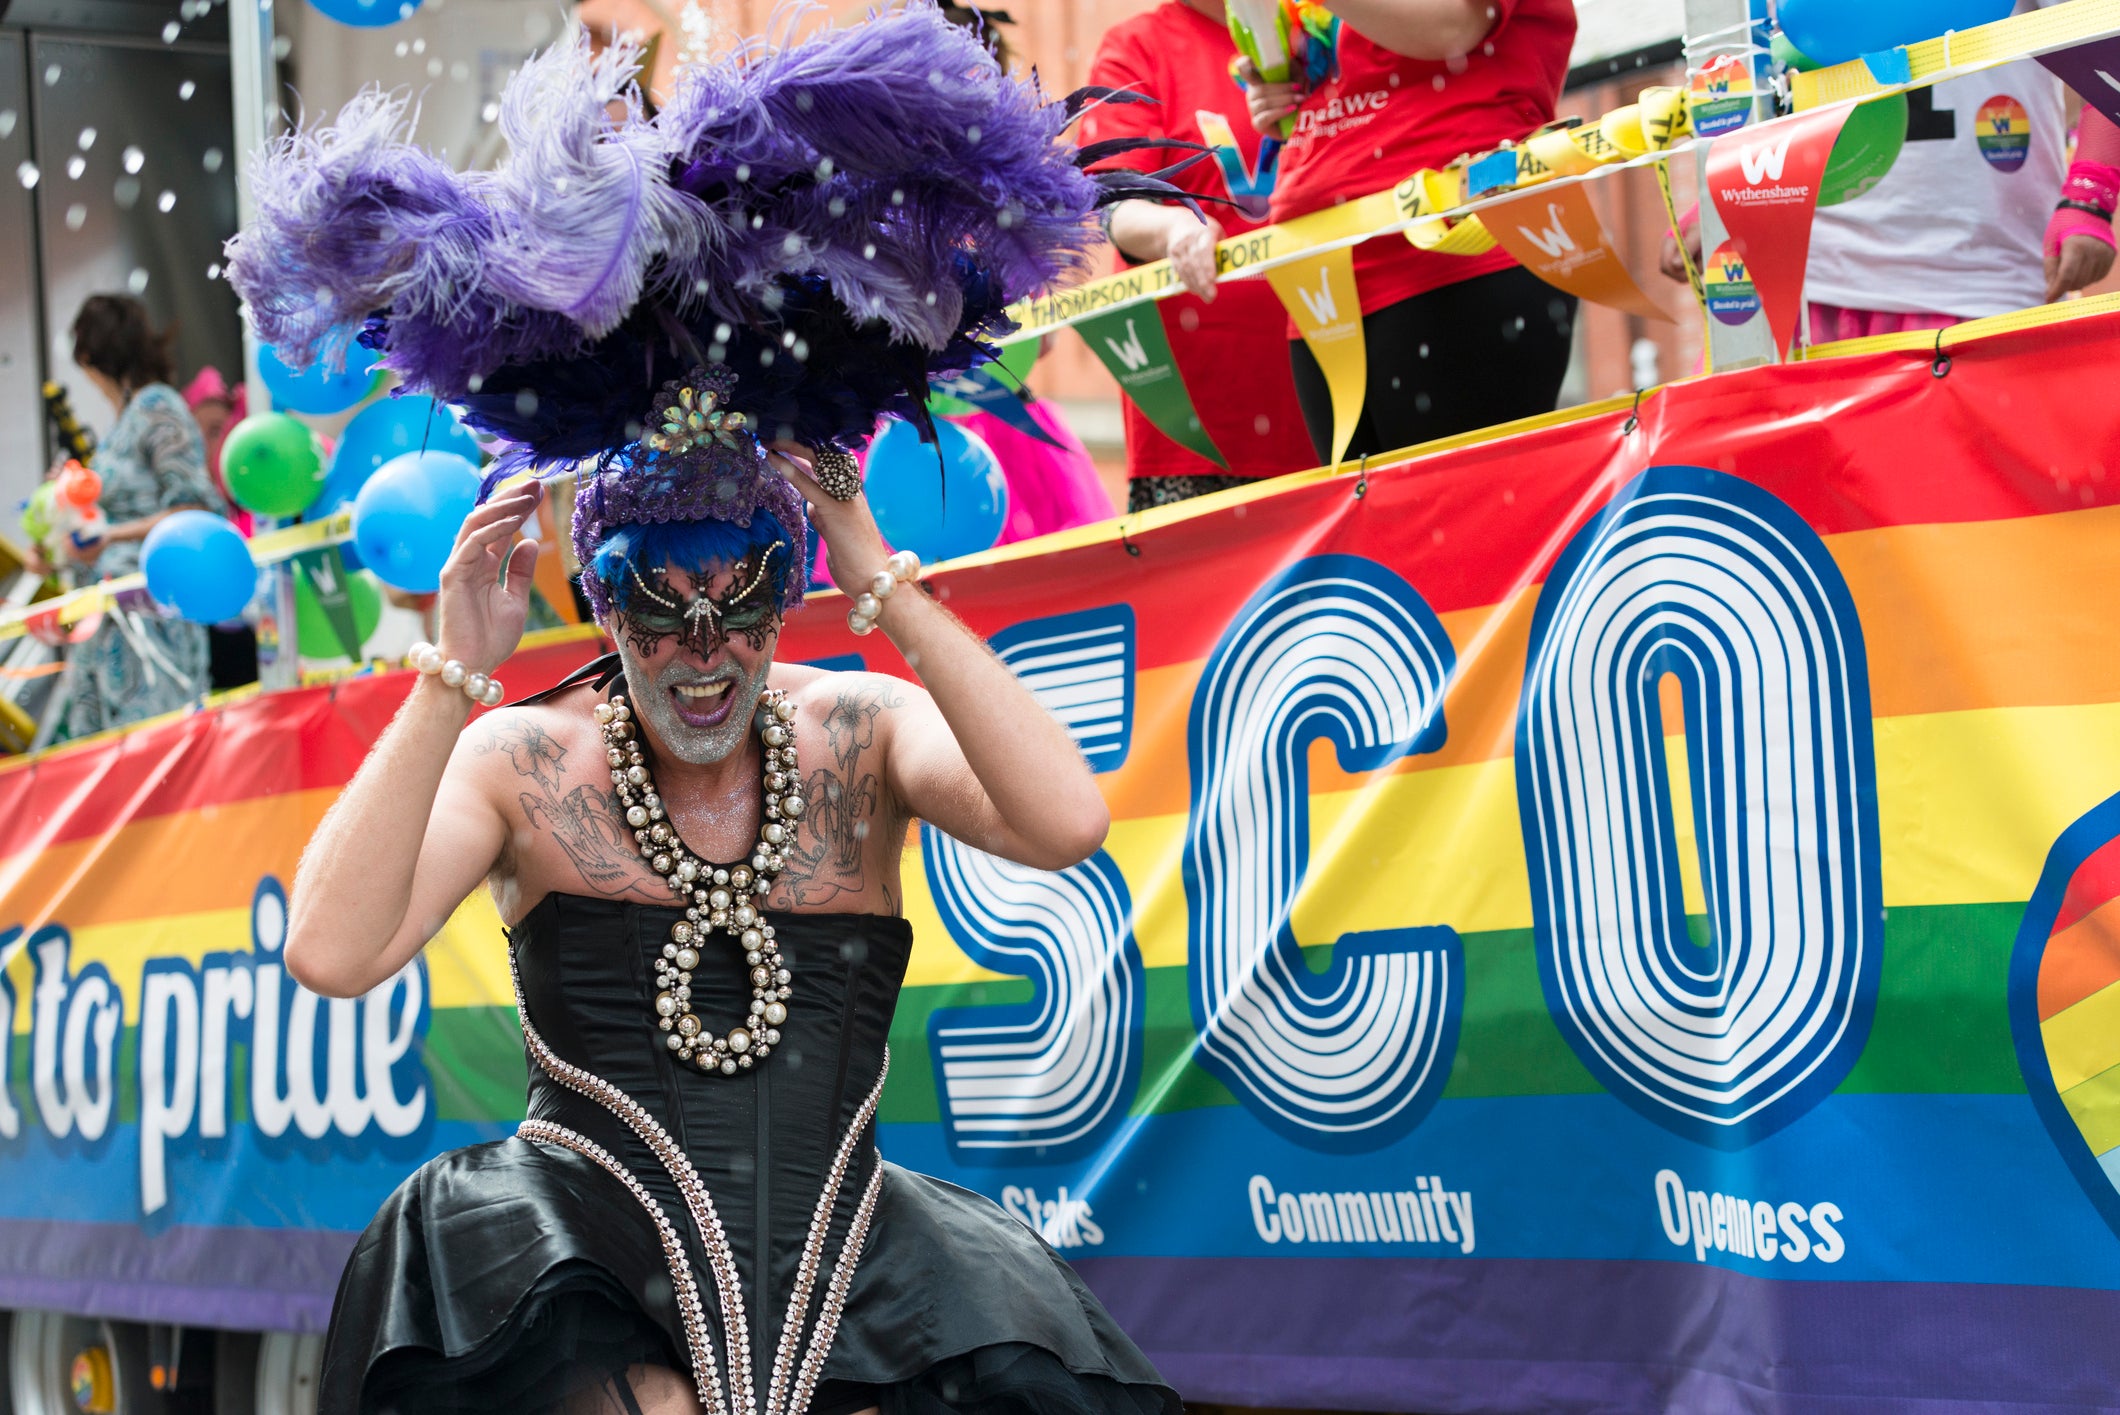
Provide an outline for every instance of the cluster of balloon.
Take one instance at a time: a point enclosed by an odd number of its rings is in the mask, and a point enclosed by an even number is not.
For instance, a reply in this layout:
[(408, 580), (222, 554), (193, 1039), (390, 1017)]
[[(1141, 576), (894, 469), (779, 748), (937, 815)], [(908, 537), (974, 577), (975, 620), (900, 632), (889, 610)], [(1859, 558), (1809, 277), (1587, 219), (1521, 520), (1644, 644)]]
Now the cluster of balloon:
[(1783, 33), (1794, 48), (1819, 65), (1834, 65), (1956, 31), (1961, 31), (2009, 17), (2016, 8), (2015, 0), (1855, 0), (1780, 0), (1777, 12)]
[(185, 620), (214, 625), (240, 615), (255, 592), (257, 573), (245, 540), (230, 521), (206, 511), (193, 509), (176, 512), (160, 520), (150, 531), (143, 546), (142, 565), (150, 594), (157, 602), (174, 608)]
[(953, 423), (939, 420), (940, 469), (935, 445), (924, 444), (913, 425), (893, 419), (871, 443), (866, 456), (863, 486), (884, 539), (895, 548), (910, 550), (929, 563), (972, 554), (994, 546), (1006, 525), (1009, 506), (1008, 484), (997, 455), (983, 439)]
[[(312, 518), (328, 514), (354, 501), (361, 489), (383, 465), (410, 453), (424, 451), (450, 454), (475, 467), (481, 459), (481, 449), (448, 406), (424, 396), (394, 396), (378, 400), (355, 415), (343, 430), (322, 489), (310, 512)], [(353, 546), (343, 546), (341, 552), (350, 568), (358, 568), (364, 563)]]

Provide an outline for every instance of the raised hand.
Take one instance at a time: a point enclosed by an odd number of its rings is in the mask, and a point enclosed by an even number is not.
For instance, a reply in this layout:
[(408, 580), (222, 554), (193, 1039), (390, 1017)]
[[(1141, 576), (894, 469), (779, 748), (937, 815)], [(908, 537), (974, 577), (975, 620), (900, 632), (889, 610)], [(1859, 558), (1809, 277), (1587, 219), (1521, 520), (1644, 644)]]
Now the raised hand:
[(778, 441), (768, 447), (767, 464), (786, 477), (809, 502), (809, 518), (827, 550), (834, 580), (843, 587), (855, 586), (849, 593), (856, 593), (882, 566), (888, 552), (864, 493), (844, 502), (824, 493), (812, 476), (813, 451), (792, 441)]
[(469, 670), (490, 675), (511, 654), (523, 633), (534, 566), (539, 549), (537, 541), (515, 539), (543, 497), (543, 484), (534, 477), (502, 490), (468, 516), (440, 576), (438, 647), (446, 658), (461, 660)]

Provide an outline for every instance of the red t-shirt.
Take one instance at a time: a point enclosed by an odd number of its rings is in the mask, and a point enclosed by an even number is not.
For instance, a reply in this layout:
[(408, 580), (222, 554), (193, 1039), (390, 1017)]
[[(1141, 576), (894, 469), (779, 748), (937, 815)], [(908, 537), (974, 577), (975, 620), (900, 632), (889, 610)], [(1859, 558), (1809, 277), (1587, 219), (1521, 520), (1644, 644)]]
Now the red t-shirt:
[[(1283, 309), (1265, 280), (1224, 283), (1211, 304), (1181, 293), (1157, 304), (1172, 350), (1203, 427), (1230, 462), (1226, 470), (1164, 436), (1130, 399), (1125, 404), (1128, 476), (1269, 476), (1310, 468), (1316, 461), (1295, 399)], [(1173, 179), (1191, 193), (1224, 199), (1202, 206), (1233, 237), (1265, 222), (1272, 176), (1258, 177), (1257, 160), (1261, 137), (1249, 122), (1243, 94), (1228, 74), (1236, 51), (1226, 29), (1178, 0), (1166, 1), (1107, 30), (1088, 76), (1090, 84), (1132, 90), (1157, 102), (1093, 107), (1082, 120), (1082, 142), (1149, 135), (1206, 144), (1217, 150)], [(1187, 157), (1183, 150), (1150, 149), (1113, 160), (1143, 170), (1156, 170)]]
[[(1296, 131), (1282, 156), (1271, 216), (1278, 222), (1390, 188), (1422, 168), (1442, 169), (1456, 158), (1518, 140), (1554, 118), (1576, 30), (1573, 0), (1489, 0), (1498, 17), (1488, 39), (1458, 64), (1401, 57), (1342, 24), (1334, 73), (1302, 101)], [(1365, 315), (1423, 292), (1511, 266), (1514, 260), (1499, 248), (1480, 257), (1425, 253), (1396, 233), (1355, 247), (1358, 292)]]

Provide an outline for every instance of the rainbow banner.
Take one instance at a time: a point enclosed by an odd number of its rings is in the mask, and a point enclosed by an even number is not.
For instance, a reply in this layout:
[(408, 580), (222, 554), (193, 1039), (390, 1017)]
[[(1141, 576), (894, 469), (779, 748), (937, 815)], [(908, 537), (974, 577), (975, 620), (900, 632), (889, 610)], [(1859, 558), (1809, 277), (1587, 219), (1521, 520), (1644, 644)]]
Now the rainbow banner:
[[(1189, 1399), (1263, 1406), (1421, 1411), (2084, 1409), (2120, 1386), (2120, 707), (2120, 463), (2102, 424), (2117, 314), (1905, 352), (1868, 353), (1681, 384), (1624, 411), (1565, 419), (1361, 474), (1310, 474), (960, 563), (931, 583), (1076, 734), (1115, 815), (1102, 851), (1060, 875), (1015, 867), (922, 830), (908, 842), (906, 899), (917, 937), (880, 1130), (889, 1157), (987, 1193), (1073, 1261)], [(420, 961), (364, 999), (324, 1003), (290, 986), (275, 958), (300, 845), (406, 689), (402, 673), (241, 702), (0, 771), (0, 936), (12, 1033), (0, 1149), (0, 1303), (190, 1322), (317, 1327), (353, 1236), (397, 1179), (437, 1150), (507, 1134), (521, 1115), (524, 1074), (493, 907), (472, 900)], [(853, 639), (831, 600), (791, 620), (780, 655), (906, 673), (882, 635)], [(507, 669), (513, 690), (548, 684), (596, 645), (572, 630)]]

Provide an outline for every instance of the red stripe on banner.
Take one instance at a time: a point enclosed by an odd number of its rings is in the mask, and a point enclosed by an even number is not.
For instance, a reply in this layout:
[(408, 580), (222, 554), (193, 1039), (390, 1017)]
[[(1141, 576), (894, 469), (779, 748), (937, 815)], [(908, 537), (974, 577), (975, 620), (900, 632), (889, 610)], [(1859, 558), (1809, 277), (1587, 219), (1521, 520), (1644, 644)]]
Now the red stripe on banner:
[[(245, 699), (0, 769), (0, 860), (95, 835), (141, 820), (292, 791), (344, 786), (411, 688), (413, 674), (400, 671)], [(601, 640), (546, 645), (517, 654), (501, 671), (512, 697), (550, 686), (602, 650)]]
[[(934, 586), (983, 635), (1032, 617), (1122, 601), (1175, 607), (1138, 621), (1137, 665), (1145, 670), (1203, 659), (1233, 612), (1283, 565), (1306, 555), (1336, 551), (1365, 555), (1403, 574), (1440, 614), (1495, 605), (1542, 580), (1562, 547), (1629, 480), (1653, 465), (1699, 465), (1746, 478), (1772, 491), (1824, 536), (1901, 526), (2011, 520), (2120, 504), (2120, 464), (2107, 439), (2084, 437), (2082, 411), (2110, 400), (2111, 341), (2120, 333), (2120, 314), (1980, 338), (1953, 350), (1940, 378), (1931, 352), (1873, 354), (1729, 374), (1674, 385), (1643, 401), (1634, 430), (1625, 413), (1528, 432), (1371, 471), (1365, 497), (1354, 497), (1355, 476), (1311, 483), (1094, 544), (935, 575)], [(906, 668), (880, 634), (856, 640), (835, 613), (791, 620), (789, 659), (860, 652), (876, 670), (906, 676)], [(1980, 448), (1982, 476), (1936, 475), (1963, 464), (1967, 446)], [(2025, 378), (2028, 355), (2038, 354), (2039, 379)]]

